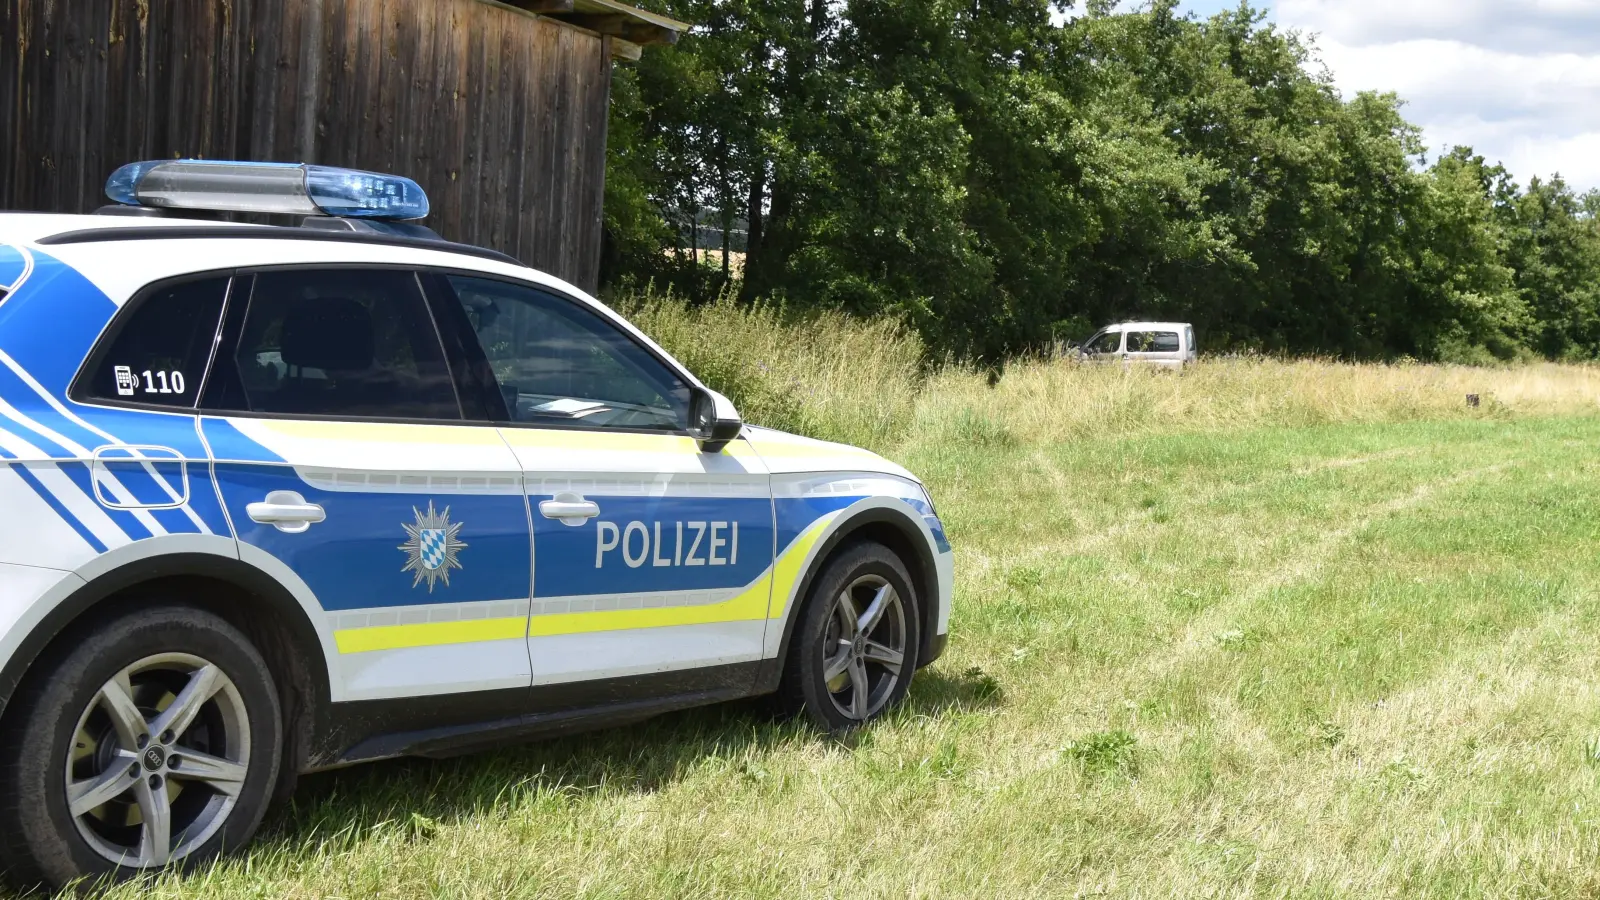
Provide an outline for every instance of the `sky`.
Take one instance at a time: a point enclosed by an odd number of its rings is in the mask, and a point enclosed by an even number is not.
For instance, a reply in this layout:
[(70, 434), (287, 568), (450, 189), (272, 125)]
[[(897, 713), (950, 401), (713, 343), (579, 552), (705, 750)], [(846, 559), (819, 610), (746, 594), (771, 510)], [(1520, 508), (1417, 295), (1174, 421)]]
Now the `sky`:
[[(1394, 91), (1407, 101), (1406, 118), (1422, 127), (1433, 157), (1450, 145), (1467, 144), (1492, 161), (1500, 161), (1523, 186), (1533, 176), (1547, 177), (1558, 172), (1579, 191), (1600, 187), (1600, 0), (1253, 0), (1279, 26), (1315, 33), (1320, 54), (1345, 96), (1364, 89)], [(1206, 16), (1237, 5), (1237, 0), (1182, 0), (1182, 9)]]

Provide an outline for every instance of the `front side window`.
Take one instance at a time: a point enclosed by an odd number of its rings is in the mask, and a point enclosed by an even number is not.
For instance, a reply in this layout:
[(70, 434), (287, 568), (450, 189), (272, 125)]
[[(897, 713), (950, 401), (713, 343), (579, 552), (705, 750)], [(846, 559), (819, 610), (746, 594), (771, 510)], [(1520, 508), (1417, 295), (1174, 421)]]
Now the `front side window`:
[(213, 372), (214, 392), (207, 390), (207, 408), (269, 414), (436, 420), (460, 420), (460, 408), (438, 336), (415, 275), (405, 271), (333, 269), (271, 272), (256, 275), (234, 351)]
[(511, 420), (518, 423), (677, 431), (686, 428), (690, 386), (647, 350), (598, 314), (571, 300), (536, 288), (488, 279), (452, 275), (445, 278), (476, 335)]
[(1088, 343), (1088, 350), (1093, 353), (1116, 353), (1120, 348), (1122, 332), (1104, 332), (1092, 338)]
[(134, 300), (112, 332), (104, 350), (97, 354), (82, 390), (82, 399), (127, 402), (186, 409), (194, 408), (213, 347), (230, 279), (222, 276), (160, 286)]

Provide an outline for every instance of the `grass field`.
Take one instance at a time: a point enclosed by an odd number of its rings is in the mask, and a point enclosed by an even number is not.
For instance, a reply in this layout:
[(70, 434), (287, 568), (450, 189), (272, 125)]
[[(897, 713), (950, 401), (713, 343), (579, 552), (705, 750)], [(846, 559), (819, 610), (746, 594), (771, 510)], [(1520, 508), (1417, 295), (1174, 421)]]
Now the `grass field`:
[[(928, 480), (959, 555), (950, 652), (918, 677), (907, 705), (842, 744), (736, 706), (673, 715), (636, 727), (443, 762), (399, 761), (311, 777), (247, 854), (199, 872), (118, 889), (119, 897), (1279, 897), (1597, 897), (1600, 889), (1600, 464), (1595, 372), (1587, 369), (1450, 370), (1256, 362), (1210, 364), (1178, 378), (1044, 365), (1016, 368), (991, 389), (981, 375), (949, 369), (930, 374), (889, 353), (889, 368), (827, 387), (802, 383), (793, 398), (765, 385), (769, 407), (865, 439)], [(796, 341), (772, 340), (771, 372), (808, 365)], [(1486, 401), (1469, 411), (1461, 394), (1478, 387)], [(720, 339), (696, 349), (715, 364)]]

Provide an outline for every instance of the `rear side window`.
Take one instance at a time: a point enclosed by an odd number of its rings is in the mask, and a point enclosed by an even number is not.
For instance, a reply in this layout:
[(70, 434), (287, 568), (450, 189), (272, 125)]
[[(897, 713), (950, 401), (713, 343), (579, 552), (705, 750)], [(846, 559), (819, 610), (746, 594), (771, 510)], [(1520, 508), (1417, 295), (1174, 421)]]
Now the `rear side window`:
[(1180, 348), (1179, 335), (1175, 332), (1129, 332), (1127, 340), (1127, 352), (1177, 352)]
[(215, 340), (230, 280), (227, 276), (163, 285), (137, 297), (120, 313), (101, 351), (96, 354), (79, 399), (126, 402), (187, 409), (195, 406)]
[(245, 315), (230, 349), (215, 367), (205, 403), (207, 409), (266, 414), (426, 420), (460, 420), (460, 408), (438, 335), (414, 273), (404, 271), (335, 269), (274, 272), (255, 275)]

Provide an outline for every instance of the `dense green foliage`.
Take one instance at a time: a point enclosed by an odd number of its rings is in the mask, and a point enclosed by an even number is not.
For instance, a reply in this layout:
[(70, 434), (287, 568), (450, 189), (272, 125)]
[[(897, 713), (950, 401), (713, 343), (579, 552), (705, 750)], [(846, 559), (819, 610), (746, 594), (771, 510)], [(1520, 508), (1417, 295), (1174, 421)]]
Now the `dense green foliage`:
[[(696, 25), (675, 48), (654, 48), (616, 77), (606, 215), (608, 283), (655, 281), (704, 301), (728, 290), (792, 307), (900, 316), (938, 350), (991, 360), (1085, 334), (1100, 322), (1136, 316), (1195, 321), (1207, 349), (1253, 348), (1368, 358), (1399, 357), (1475, 361), (1520, 357), (1593, 358), (1600, 353), (1600, 198), (1578, 196), (1558, 179), (1517, 187), (1503, 171), (1462, 148), (1430, 164), (1395, 95), (1339, 96), (1305, 36), (1279, 30), (1247, 6), (1205, 21), (1178, 16), (1168, 0), (1125, 14), (1107, 0), (1067, 9), (1045, 0), (655, 0), (651, 5)], [(721, 248), (747, 249), (742, 269), (688, 251)]]

